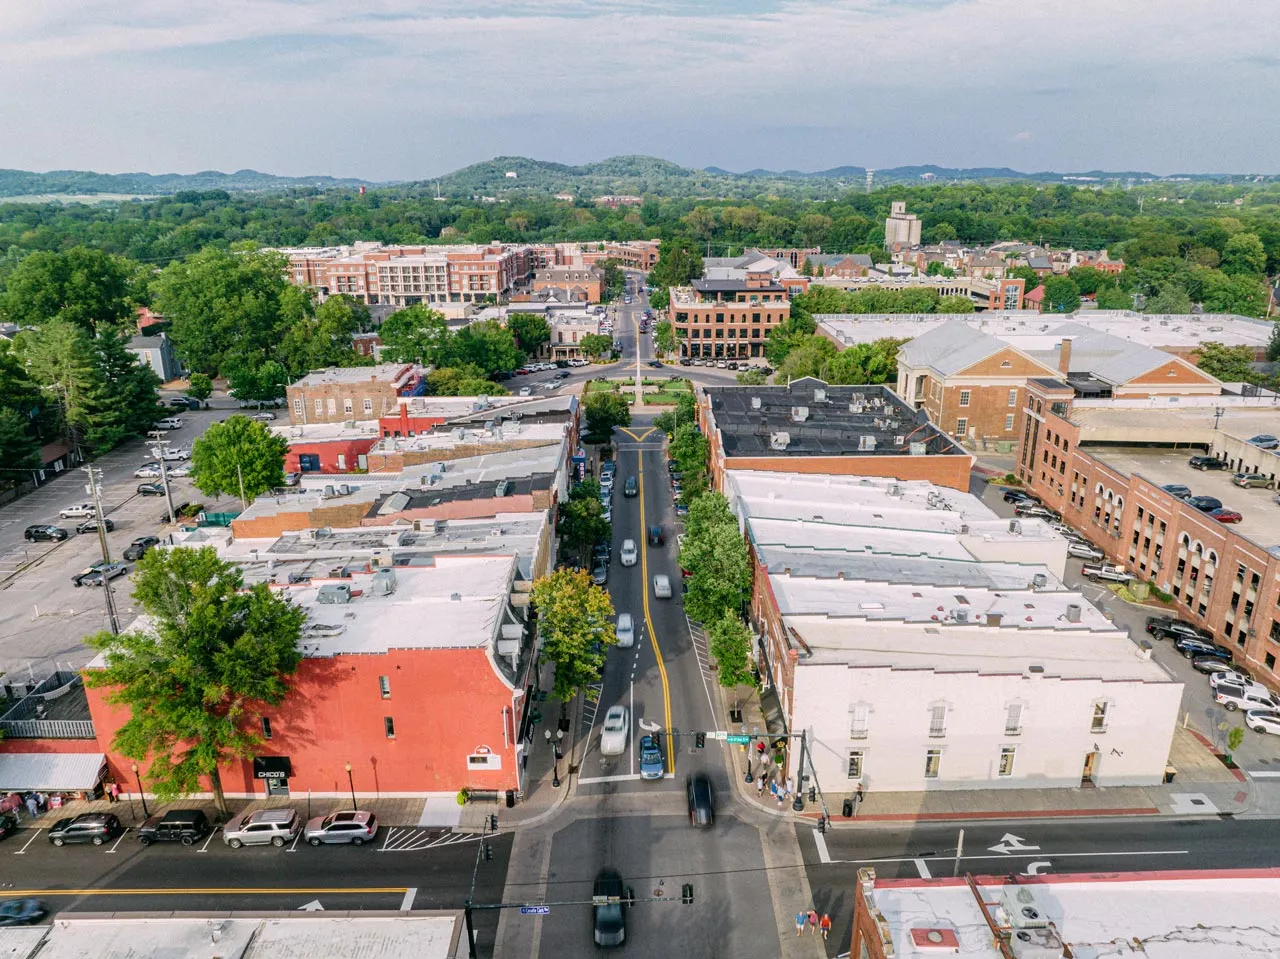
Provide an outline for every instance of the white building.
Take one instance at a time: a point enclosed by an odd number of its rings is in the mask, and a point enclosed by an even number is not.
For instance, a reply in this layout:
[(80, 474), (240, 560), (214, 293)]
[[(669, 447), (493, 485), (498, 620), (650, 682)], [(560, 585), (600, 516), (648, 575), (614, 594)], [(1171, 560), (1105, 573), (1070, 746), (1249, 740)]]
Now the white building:
[(906, 213), (904, 201), (891, 201), (891, 213), (885, 222), (885, 247), (889, 250), (904, 246), (914, 247), (921, 245), (921, 222), (916, 215)]
[[(790, 732), (805, 732), (818, 782), (826, 793), (851, 792), (858, 785), (881, 791), (1156, 784), (1163, 779), (1183, 687), (1078, 592), (1064, 587), (1065, 539), (1038, 520), (1002, 520), (973, 496), (923, 482), (734, 471), (725, 483), (757, 559), (754, 617), (761, 631), (760, 670), (775, 689)], [(799, 757), (794, 745), (787, 761), (794, 776)]]

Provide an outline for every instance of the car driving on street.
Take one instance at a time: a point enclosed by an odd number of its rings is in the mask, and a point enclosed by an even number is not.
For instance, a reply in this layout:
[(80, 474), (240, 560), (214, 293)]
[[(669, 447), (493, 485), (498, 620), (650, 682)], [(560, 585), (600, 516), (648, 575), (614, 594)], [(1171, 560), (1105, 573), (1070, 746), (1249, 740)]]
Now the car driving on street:
[(600, 743), (600, 750), (603, 755), (621, 755), (626, 752), (629, 732), (629, 714), (626, 706), (616, 705), (609, 708), (606, 713), (602, 728)]
[(661, 780), (665, 774), (665, 766), (658, 739), (655, 735), (646, 735), (641, 737), (638, 748), (639, 756), (640, 775), (642, 780)]

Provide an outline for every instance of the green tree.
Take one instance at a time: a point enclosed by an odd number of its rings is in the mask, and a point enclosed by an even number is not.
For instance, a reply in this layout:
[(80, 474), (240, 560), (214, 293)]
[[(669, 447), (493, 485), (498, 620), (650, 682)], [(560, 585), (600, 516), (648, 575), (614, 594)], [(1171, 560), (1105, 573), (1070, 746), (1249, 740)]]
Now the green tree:
[(666, 309), (669, 288), (686, 286), (694, 279), (701, 277), (703, 273), (702, 257), (696, 241), (688, 237), (673, 237), (662, 241), (659, 248), (659, 260), (648, 276), (648, 284), (656, 290), (649, 300), (655, 308)]
[(241, 415), (235, 415), (222, 422), (211, 425), (192, 446), (192, 464), (195, 486), (209, 496), (230, 495), (249, 501), (270, 490), (284, 485), (284, 457), (288, 449), (288, 440), (270, 432), (265, 425)]
[(101, 250), (78, 246), (62, 252), (42, 251), (33, 253), (21, 260), (5, 281), (3, 294), (0, 298), (0, 313), (19, 326), (38, 326), (56, 319), (66, 320), (88, 332), (125, 323), (135, 310), (131, 280), (135, 265)]
[(669, 456), (677, 465), (677, 470), (682, 474), (681, 481), (682, 487), (681, 500), (686, 504), (691, 504), (704, 493), (707, 487), (707, 478), (709, 447), (708, 441), (694, 422), (680, 422), (669, 445)]
[(884, 338), (870, 343), (853, 345), (841, 351), (827, 362), (825, 379), (833, 385), (857, 385), (895, 382), (897, 377), (896, 357), (906, 339)]
[(230, 361), (227, 377), (230, 390), (238, 401), (261, 402), (273, 401), (285, 396), (291, 378), (282, 364), (274, 360), (262, 360), (256, 363), (240, 358)]
[(583, 353), (597, 359), (608, 354), (612, 354), (614, 343), (612, 337), (602, 334), (586, 334), (581, 337), (579, 345)]
[(750, 369), (737, 373), (736, 380), (739, 385), (748, 386), (766, 385), (768, 381), (768, 376), (758, 369)]
[(428, 389), (431, 394), (439, 396), (499, 396), (508, 395), (508, 391), (496, 383), (485, 378), (484, 372), (472, 364), (461, 367), (444, 367), (433, 370), (426, 376)]
[(30, 429), (31, 421), (15, 409), (5, 406), (0, 408), (0, 463), (4, 463), (4, 469), (0, 471), (0, 489), (8, 489), (28, 479), (21, 471), (36, 470), (43, 466), (39, 441)]
[(1255, 233), (1236, 233), (1227, 241), (1222, 252), (1221, 268), (1224, 273), (1233, 276), (1246, 276), (1262, 278), (1265, 274), (1267, 259), (1266, 251), (1260, 238)]
[(1025, 290), (1028, 292), (1040, 285), (1042, 281), (1040, 276), (1032, 267), (1018, 265), (1009, 267), (1005, 271), (1005, 275), (1010, 278), (1020, 278), (1024, 280)]
[(85, 442), (96, 451), (102, 452), (113, 448), (129, 436), (145, 435), (164, 414), (158, 402), (159, 379), (150, 366), (138, 363), (135, 356), (127, 350), (128, 334), (118, 327), (102, 328), (92, 342), (92, 351), (98, 375), (85, 395)]
[(1246, 345), (1229, 347), (1217, 342), (1210, 341), (1202, 344), (1194, 354), (1199, 368), (1220, 380), (1227, 382), (1252, 382), (1258, 377), (1252, 366), (1255, 354), (1254, 348)]
[(415, 362), (432, 366), (443, 366), (450, 353), (453, 335), (443, 314), (420, 305), (414, 305), (390, 314), (379, 328), (382, 359), (387, 362), (400, 363)]
[(114, 635), (105, 631), (89, 638), (88, 644), (103, 655), (103, 667), (86, 671), (87, 684), (108, 690), (107, 702), (129, 710), (129, 717), (114, 734), (113, 749), (136, 760), (151, 759), (145, 780), (163, 803), (199, 791), (207, 779), (220, 813), (228, 814), (218, 767), (232, 760), (250, 758), (262, 741), (258, 731), (263, 707), (281, 704), (288, 691), (288, 680), (300, 663), (299, 641), (306, 612), (274, 595), (264, 582), (246, 588), (238, 566), (219, 559), (213, 547), (150, 550), (139, 563), (134, 580), (134, 600), (148, 616), (147, 630)]
[(189, 383), (186, 393), (189, 397), (203, 403), (212, 395), (213, 388), (212, 379), (205, 373), (192, 373), (189, 378)]
[(674, 407), (659, 414), (654, 419), (654, 426), (667, 433), (668, 437), (673, 437), (678, 427), (682, 424), (694, 423), (696, 419), (696, 401), (693, 392), (689, 391), (678, 394)]
[(550, 340), (551, 332), (549, 324), (543, 316), (525, 313), (516, 313), (508, 316), (507, 327), (511, 332), (518, 348), (529, 357), (536, 356)]
[(718, 683), (722, 687), (730, 689), (741, 686), (755, 686), (755, 676), (752, 666), (751, 655), (752, 633), (737, 614), (727, 613), (711, 623), (707, 630), (710, 653), (716, 665)]
[(689, 573), (687, 594), (684, 601), (685, 612), (695, 621), (711, 624), (727, 615), (739, 615), (750, 596), (751, 570), (746, 544), (736, 523), (717, 523), (694, 534), (687, 530), (680, 552), (679, 560), (681, 568)]
[(631, 410), (624, 397), (618, 392), (597, 392), (587, 393), (583, 405), (585, 420), (585, 433), (584, 440), (588, 443), (608, 443), (614, 428), (629, 426), (631, 422)]
[(571, 552), (576, 553), (579, 566), (586, 567), (588, 557), (595, 544), (608, 541), (611, 534), (611, 525), (604, 517), (604, 508), (600, 498), (600, 485), (595, 480), (589, 479), (572, 487), (566, 501), (560, 504), (557, 531), (562, 541)]
[(1192, 301), (1186, 290), (1182, 287), (1174, 283), (1170, 283), (1153, 296), (1147, 299), (1144, 311), (1151, 314), (1190, 314), (1192, 307)]
[(778, 368), (777, 373), (779, 383), (808, 376), (824, 378), (826, 364), (837, 354), (838, 349), (832, 341), (821, 335), (811, 335), (797, 343), (790, 349)]
[(1098, 289), (1096, 296), (1096, 305), (1098, 309), (1109, 310), (1131, 310), (1133, 306), (1132, 294), (1118, 286), (1104, 287)]
[(524, 354), (516, 345), (512, 331), (494, 319), (469, 324), (453, 335), (449, 349), (449, 365), (459, 365), (472, 364), (489, 375), (501, 372), (511, 372), (521, 366), (525, 358)]
[(1200, 285), (1198, 296), (1205, 311), (1232, 313), (1248, 316), (1259, 317), (1264, 316), (1269, 291), (1261, 278), (1246, 274), (1228, 275), (1216, 270), (1202, 270), (1195, 273)]
[(294, 374), (300, 376), (311, 370), (362, 365), (369, 362), (353, 348), (353, 336), (367, 327), (370, 322), (369, 310), (364, 304), (346, 295), (336, 295), (328, 298), (316, 308), (308, 306), (286, 332), (279, 353), (281, 362)]
[(656, 350), (661, 354), (673, 354), (677, 348), (677, 338), (673, 324), (668, 321), (661, 321), (655, 324), (653, 332), (653, 343)]
[(82, 443), (87, 420), (87, 397), (97, 386), (99, 375), (90, 339), (83, 328), (68, 320), (56, 319), (45, 323), (38, 329), (20, 333), (14, 346), (32, 381), (44, 391), (58, 412), (58, 417), (76, 443)]
[(534, 582), (531, 599), (538, 615), (538, 627), (543, 656), (555, 664), (554, 697), (565, 702), (587, 686), (600, 680), (608, 647), (616, 644), (614, 613), (608, 592), (593, 584), (586, 570), (562, 568)]
[(936, 308), (936, 312), (942, 314), (963, 314), (976, 312), (973, 301), (969, 297), (962, 295), (946, 295), (939, 298)]
[(190, 370), (212, 374), (221, 370), (228, 361), (240, 357), (274, 358), (290, 326), (304, 317), (308, 295), (286, 282), (287, 259), (279, 253), (233, 253), (209, 247), (187, 259), (169, 264), (152, 283), (156, 307), (171, 322), (171, 337), (178, 353)]
[(1074, 282), (1067, 276), (1051, 276), (1044, 278), (1044, 297), (1045, 311), (1050, 312), (1069, 313), (1077, 311), (1080, 307), (1080, 294)]
[(955, 276), (955, 271), (947, 266), (941, 261), (934, 260), (929, 262), (926, 267), (926, 276), (938, 276), (946, 278), (951, 278)]
[(1280, 361), (1280, 322), (1273, 322), (1266, 350), (1266, 359), (1271, 362)]
[(1076, 285), (1079, 293), (1083, 295), (1095, 294), (1102, 288), (1116, 286), (1116, 281), (1112, 274), (1087, 266), (1082, 266), (1069, 269), (1068, 275)]
[(737, 526), (738, 521), (731, 510), (726, 497), (721, 492), (709, 491), (690, 503), (690, 508), (685, 520), (686, 536), (701, 536), (706, 530), (719, 525)]
[(609, 301), (617, 298), (624, 293), (626, 279), (620, 263), (616, 258), (607, 258), (599, 263), (603, 273), (602, 284), (605, 293), (604, 300)]

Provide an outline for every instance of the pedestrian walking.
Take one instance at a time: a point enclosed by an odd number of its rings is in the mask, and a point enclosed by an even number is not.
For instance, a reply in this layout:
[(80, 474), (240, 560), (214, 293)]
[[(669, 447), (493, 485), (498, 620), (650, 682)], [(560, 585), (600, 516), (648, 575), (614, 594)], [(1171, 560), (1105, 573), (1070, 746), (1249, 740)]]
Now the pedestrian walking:
[(791, 777), (788, 777), (785, 782), (785, 794), (788, 798), (792, 795), (793, 791), (793, 781)]
[(758, 796), (762, 799), (765, 788), (766, 778), (765, 773), (761, 773), (757, 779), (757, 784)]
[(756, 741), (756, 748), (757, 758), (762, 761), (765, 759), (766, 747), (764, 741)]
[(25, 804), (33, 820), (38, 817), (39, 811), (39, 802), (34, 794), (28, 794), (25, 798)]
[(819, 925), (822, 933), (823, 940), (826, 941), (831, 930), (832, 926), (832, 921), (829, 915), (824, 912), (821, 917)]
[(769, 783), (769, 791), (771, 796), (778, 797), (779, 795), (778, 786), (776, 781), (770, 780)]
[(801, 936), (803, 933), (807, 919), (806, 913), (802, 911), (796, 914), (797, 937)]
[(786, 798), (785, 787), (783, 784), (776, 787), (776, 797), (779, 808), (783, 807)]
[(116, 804), (119, 800), (119, 787), (117, 782), (113, 781), (109, 785), (109, 801)]
[(819, 917), (816, 911), (812, 909), (807, 913), (807, 918), (811, 933), (816, 935), (818, 932)]

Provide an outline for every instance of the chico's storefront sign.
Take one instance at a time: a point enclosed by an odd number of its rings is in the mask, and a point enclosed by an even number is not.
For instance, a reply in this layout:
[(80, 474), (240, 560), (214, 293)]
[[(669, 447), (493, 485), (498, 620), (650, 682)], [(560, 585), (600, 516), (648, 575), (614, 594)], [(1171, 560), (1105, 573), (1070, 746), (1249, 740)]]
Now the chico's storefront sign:
[(254, 778), (261, 780), (287, 780), (291, 775), (291, 765), (288, 757), (254, 757), (253, 762)]

